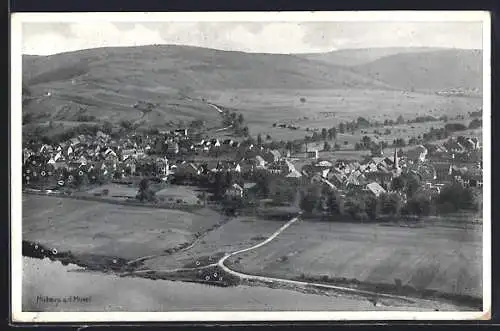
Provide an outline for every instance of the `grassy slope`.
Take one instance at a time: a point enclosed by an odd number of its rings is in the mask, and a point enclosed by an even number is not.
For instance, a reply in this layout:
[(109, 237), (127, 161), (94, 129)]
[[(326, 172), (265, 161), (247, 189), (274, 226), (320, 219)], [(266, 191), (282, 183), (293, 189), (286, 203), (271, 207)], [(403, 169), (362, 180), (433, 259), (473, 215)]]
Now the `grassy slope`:
[(172, 210), (142, 208), (61, 198), (27, 195), (23, 197), (23, 240), (35, 242), (63, 251), (71, 250), (74, 254), (92, 254), (132, 259), (147, 255), (161, 253), (166, 249), (191, 241), (195, 233), (204, 231), (220, 221), (220, 217), (213, 212), (205, 211), (201, 214)]
[(453, 88), (474, 89), (482, 90), (482, 50), (460, 50), (448, 49), (433, 51), (396, 54), (381, 58), (372, 62), (354, 67), (353, 70), (358, 73), (370, 77), (379, 79), (390, 85), (404, 89), (427, 90), (435, 91)]
[(385, 84), (339, 67), (315, 62), (289, 55), (253, 54), (180, 46), (144, 46), (142, 47), (112, 48), (94, 49), (42, 57), (36, 56), (25, 56), (23, 60), (23, 77), (32, 94), (39, 97), (50, 91), (52, 96), (37, 99), (23, 108), (24, 112), (49, 112), (56, 120), (73, 120), (80, 107), (87, 109), (86, 113), (113, 121), (122, 119), (137, 120), (141, 119), (141, 114), (131, 106), (140, 99), (160, 104), (159, 108), (143, 118), (147, 123), (156, 123), (173, 119), (182, 119), (203, 118), (207, 120), (217, 120), (217, 113), (202, 102), (182, 99), (182, 95), (199, 89), (254, 88), (312, 89), (325, 88), (389, 88)]
[(436, 48), (424, 47), (383, 47), (381, 48), (372, 48), (346, 49), (338, 50), (330, 52), (305, 54), (300, 56), (311, 60), (315, 60), (337, 65), (348, 66), (355, 66), (365, 64), (391, 55), (409, 53), (426, 52), (440, 49)]
[[(329, 127), (352, 118), (352, 114), (381, 119), (396, 117), (400, 114), (454, 114), (474, 110), (482, 104), (480, 98), (441, 97), (433, 94), (402, 93), (388, 86), (393, 85), (403, 89), (417, 88), (434, 89), (479, 86), (481, 64), (479, 53), (474, 51), (394, 48), (337, 51), (331, 53), (295, 56), (291, 55), (251, 54), (182, 46), (145, 46), (135, 47), (93, 49), (50, 56), (24, 56), (23, 61), (24, 84), (36, 98), (51, 90), (53, 96), (38, 98), (24, 107), (23, 112), (50, 113), (50, 119), (58, 123), (75, 121), (80, 108), (85, 109), (85, 114), (114, 122), (125, 119), (152, 125), (162, 125), (166, 122), (202, 118), (211, 126), (219, 124), (220, 118), (217, 112), (199, 99), (204, 97), (208, 100), (243, 112), (253, 134), (268, 134), (277, 139), (302, 138), (305, 131), (276, 130), (271, 127), (272, 123), (280, 121), (292, 122), (302, 127)], [(155, 110), (145, 116), (131, 106), (139, 100), (149, 101), (160, 104)], [(350, 57), (357, 66), (343, 67), (331, 63), (344, 63)], [(320, 112), (334, 112), (335, 116), (323, 117)], [(195, 99), (184, 99), (185, 94)], [(301, 97), (306, 98), (306, 102), (300, 102)]]
[[(283, 140), (302, 138), (307, 134), (311, 136), (311, 132), (305, 132), (306, 128), (329, 128), (335, 126), (344, 121), (351, 121), (359, 116), (372, 120), (383, 121), (387, 119), (394, 120), (400, 115), (407, 119), (412, 119), (418, 116), (431, 115), (437, 117), (444, 115), (455, 117), (458, 113), (463, 114), (481, 107), (482, 100), (478, 98), (450, 97), (445, 97), (432, 94), (412, 93), (402, 93), (398, 91), (350, 89), (320, 90), (289, 90), (249, 89), (244, 90), (229, 89), (222, 91), (202, 91), (197, 93), (215, 103), (242, 111), (249, 123), (250, 132), (255, 135), (260, 132), (264, 135), (270, 134), (274, 139)], [(280, 128), (273, 128), (273, 123), (293, 124), (299, 126), (299, 130), (292, 130)], [(435, 127), (441, 127), (444, 123), (431, 123)], [(305, 102), (300, 101), (301, 96), (305, 98)], [(351, 135), (347, 135), (346, 140), (350, 140)], [(356, 134), (355, 141), (359, 140)]]
[(344, 277), (374, 283), (394, 284), (396, 278), (400, 279), (403, 285), (407, 284), (419, 289), (432, 289), (448, 293), (463, 294), (481, 297), (482, 291), (481, 227), (471, 228), (431, 226), (422, 228), (383, 227), (375, 225), (357, 224), (301, 222), (295, 225), (283, 233), (274, 241), (250, 253), (242, 254), (235, 267), (249, 273), (289, 278), (303, 275), (317, 277), (324, 275), (331, 277)]

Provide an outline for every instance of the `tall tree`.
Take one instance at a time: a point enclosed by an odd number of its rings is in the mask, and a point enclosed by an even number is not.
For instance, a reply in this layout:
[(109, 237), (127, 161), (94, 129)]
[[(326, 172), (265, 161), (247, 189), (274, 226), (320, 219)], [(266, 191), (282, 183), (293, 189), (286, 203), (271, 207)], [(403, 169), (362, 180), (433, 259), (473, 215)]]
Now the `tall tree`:
[(335, 141), (337, 138), (337, 130), (334, 126), (332, 129), (331, 127), (332, 133), (332, 137)]
[(259, 133), (257, 137), (257, 145), (260, 146), (261, 146), (263, 141), (262, 138), (261, 134)]
[(326, 140), (328, 136), (328, 132), (326, 128), (322, 128), (321, 134), (322, 138), (322, 139)]
[(345, 123), (341, 122), (339, 125), (339, 132), (342, 134), (344, 134), (346, 129)]

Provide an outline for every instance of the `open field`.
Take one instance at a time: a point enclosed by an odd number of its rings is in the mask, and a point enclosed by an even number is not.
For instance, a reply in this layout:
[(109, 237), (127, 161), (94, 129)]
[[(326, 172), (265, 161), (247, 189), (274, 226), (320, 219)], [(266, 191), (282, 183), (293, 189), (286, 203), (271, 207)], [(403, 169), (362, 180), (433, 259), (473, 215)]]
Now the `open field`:
[[(151, 183), (150, 186), (156, 193), (156, 197), (161, 201), (170, 202), (175, 202), (180, 199), (185, 203), (193, 205), (198, 203), (198, 193), (194, 187), (179, 185), (171, 185), (164, 183)], [(108, 194), (106, 195), (106, 199), (115, 199), (118, 201), (124, 201), (128, 198), (135, 198), (138, 191), (138, 184), (118, 184), (112, 183), (98, 186), (85, 191), (77, 192), (74, 193), (75, 196), (102, 195), (103, 190), (108, 190)]]
[(77, 196), (80, 195), (84, 195), (91, 194), (89, 195), (102, 194), (103, 190), (108, 190), (109, 192), (106, 197), (111, 198), (115, 198), (119, 200), (123, 200), (126, 197), (134, 198), (138, 191), (138, 185), (132, 185), (116, 184), (112, 183), (110, 184), (106, 184), (98, 186), (82, 192), (76, 192), (73, 194)]
[(192, 241), (196, 233), (205, 231), (221, 220), (215, 212), (203, 208), (195, 213), (190, 213), (181, 211), (128, 206), (61, 198), (32, 195), (23, 195), (23, 240), (36, 242), (59, 251), (70, 251), (76, 254), (86, 254), (108, 256), (114, 256), (127, 259), (137, 258), (142, 256), (162, 253), (164, 250)]
[[(269, 134), (276, 140), (302, 138), (306, 133), (305, 128), (327, 128), (336, 126), (343, 121), (350, 121), (361, 115), (369, 120), (377, 120), (382, 122), (386, 119), (396, 120), (399, 115), (409, 119), (419, 116), (429, 115), (437, 117), (444, 115), (453, 117), (460, 113), (465, 114), (470, 111), (474, 111), (481, 107), (483, 101), (479, 98), (444, 97), (438, 95), (374, 89), (370, 90), (366, 89), (293, 90), (267, 89), (228, 89), (223, 91), (217, 90), (205, 90), (196, 92), (200, 97), (204, 97), (211, 102), (242, 112), (249, 125), (250, 132), (255, 135), (259, 133), (264, 135)], [(294, 124), (300, 128), (297, 130), (271, 127), (273, 123)], [(303, 103), (300, 98), (306, 98)]]
[(284, 222), (260, 219), (252, 217), (238, 217), (232, 219), (221, 227), (200, 238), (194, 246), (188, 250), (169, 256), (164, 256), (151, 259), (144, 262), (144, 267), (148, 269), (158, 270), (179, 268), (187, 266), (195, 266), (197, 261), (202, 265), (216, 262), (217, 258), (220, 254), (232, 252), (244, 248), (249, 247), (265, 239), (278, 229)]
[(476, 225), (448, 227), (435, 225), (418, 228), (390, 227), (373, 224), (354, 224), (313, 222), (303, 221), (290, 227), (272, 242), (254, 251), (245, 253), (230, 259), (232, 267), (242, 272), (283, 278), (320, 277), (355, 279), (361, 282), (387, 284), (395, 284), (396, 278), (401, 281), (402, 286), (409, 285), (419, 290), (430, 289), (446, 293), (466, 295), (482, 297), (482, 240), (481, 227)]

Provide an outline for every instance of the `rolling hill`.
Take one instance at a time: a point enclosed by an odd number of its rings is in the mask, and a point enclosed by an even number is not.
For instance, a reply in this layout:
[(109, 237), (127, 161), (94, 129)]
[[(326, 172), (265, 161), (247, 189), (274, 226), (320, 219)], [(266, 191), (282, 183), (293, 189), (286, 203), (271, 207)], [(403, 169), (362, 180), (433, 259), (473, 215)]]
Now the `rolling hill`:
[[(44, 120), (63, 121), (75, 121), (79, 115), (90, 115), (100, 119), (116, 122), (124, 119), (156, 125), (175, 120), (190, 120), (196, 117), (212, 123), (220, 121), (219, 114), (199, 96), (201, 91), (250, 90), (285, 90), (295, 97), (300, 91), (341, 90), (382, 90), (386, 91), (432, 89), (481, 87), (481, 52), (450, 50), (419, 50), (410, 53), (408, 49), (348, 50), (313, 56), (331, 59), (315, 59), (307, 55), (260, 54), (218, 50), (187, 46), (156, 45), (154, 46), (99, 48), (46, 56), (23, 55), (23, 96), (28, 100), (23, 107), (23, 112), (48, 114)], [(339, 53), (344, 58), (350, 57), (364, 63), (352, 66), (340, 65), (333, 60), (333, 53)], [(150, 113), (144, 114), (133, 106), (140, 101), (150, 102), (157, 105)]]
[[(391, 89), (388, 85), (372, 78), (368, 78), (339, 66), (317, 62), (291, 55), (265, 54), (252, 54), (183, 46), (143, 46), (137, 47), (102, 48), (85, 50), (48, 56), (23, 56), (23, 80), (33, 96), (34, 101), (28, 103), (22, 111), (29, 112), (43, 112), (50, 113), (53, 120), (70, 120), (82, 112), (113, 121), (118, 119), (143, 120), (154, 122), (164, 121), (174, 118), (191, 118), (198, 115), (207, 120), (213, 120), (217, 117), (212, 108), (202, 102), (185, 99), (181, 96), (195, 90), (254, 89), (293, 89), (297, 90), (354, 88), (369, 89)], [(144, 118), (131, 106), (139, 101), (147, 101), (161, 104), (155, 110)], [(51, 96), (42, 97), (50, 91)]]
[(202, 89), (210, 88), (217, 89), (230, 87), (237, 88), (286, 88), (305, 89), (309, 88), (362, 87), (387, 87), (383, 83), (357, 74), (338, 66), (313, 61), (292, 55), (270, 54), (253, 54), (241, 52), (226, 51), (186, 46), (143, 46), (139, 47), (103, 48), (66, 53), (43, 57), (37, 56), (25, 56), (23, 63), (24, 67), (23, 74), (28, 85), (33, 85), (65, 80), (82, 76), (93, 81), (108, 82), (121, 79), (125, 81), (132, 76), (149, 86), (157, 86), (159, 82), (163, 87)]
[(301, 57), (311, 60), (319, 61), (331, 64), (343, 66), (356, 66), (366, 64), (388, 56), (407, 53), (416, 53), (434, 51), (439, 50), (439, 48), (423, 47), (383, 47), (381, 48), (370, 48), (348, 49), (344, 49), (322, 53), (318, 53), (300, 54)]
[(386, 56), (372, 62), (352, 67), (352, 70), (357, 73), (374, 79), (378, 79), (392, 86), (407, 90), (415, 90), (438, 91), (454, 89), (482, 91), (482, 50), (464, 50), (448, 49), (446, 50), (440, 50), (424, 52), (403, 53)]

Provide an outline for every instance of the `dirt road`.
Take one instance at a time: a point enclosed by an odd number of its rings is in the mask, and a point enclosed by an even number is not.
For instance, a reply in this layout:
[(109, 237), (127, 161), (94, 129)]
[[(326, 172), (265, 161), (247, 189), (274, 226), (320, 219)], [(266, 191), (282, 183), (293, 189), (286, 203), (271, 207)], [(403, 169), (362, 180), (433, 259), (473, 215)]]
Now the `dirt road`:
[(245, 280), (257, 281), (268, 284), (282, 284), (290, 286), (290, 285), (301, 288), (311, 287), (322, 290), (331, 290), (342, 293), (351, 294), (357, 296), (363, 296), (373, 298), (375, 298), (374, 304), (377, 305), (377, 301), (381, 299), (386, 299), (398, 301), (401, 303), (411, 304), (415, 304), (421, 307), (427, 307), (437, 309), (443, 309), (452, 305), (443, 305), (434, 301), (417, 299), (394, 295), (380, 293), (376, 292), (360, 290), (352, 288), (317, 283), (297, 281), (286, 279), (261, 276), (247, 274), (235, 271), (223, 263), (229, 258), (239, 254), (257, 249), (269, 243), (277, 237), (290, 226), (299, 220), (300, 216), (297, 216), (289, 221), (265, 240), (253, 246), (233, 252), (224, 256), (218, 261), (217, 265), (227, 273)]

